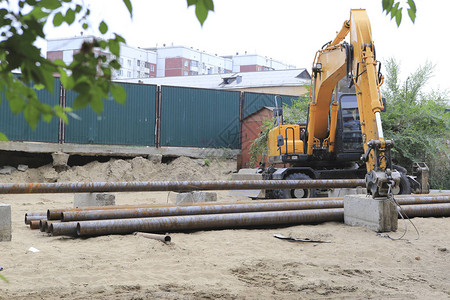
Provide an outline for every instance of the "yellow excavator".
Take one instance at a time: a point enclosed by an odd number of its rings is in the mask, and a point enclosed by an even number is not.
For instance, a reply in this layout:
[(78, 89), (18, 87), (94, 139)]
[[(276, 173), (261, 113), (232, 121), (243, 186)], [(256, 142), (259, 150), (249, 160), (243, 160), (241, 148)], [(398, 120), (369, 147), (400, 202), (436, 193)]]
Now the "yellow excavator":
[[(380, 113), (384, 110), (385, 105), (380, 93), (383, 77), (380, 71), (381, 64), (376, 60), (375, 49), (369, 20), (365, 9), (353, 9), (350, 13), (350, 19), (344, 22), (342, 28), (334, 39), (317, 52), (313, 62), (307, 124), (283, 124), (282, 108), (274, 108), (274, 115), (278, 125), (269, 132), (268, 143), (268, 162), (273, 166), (286, 166), (281, 168), (269, 167), (264, 169), (262, 173), (264, 179), (328, 179), (365, 178), (367, 193), (375, 197), (382, 197), (388, 194), (428, 193), (428, 169), (425, 163), (418, 163), (413, 166), (413, 176), (408, 176), (404, 168), (392, 164), (390, 149), (394, 146), (393, 141), (384, 138)], [(282, 190), (269, 191), (269, 197), (282, 198), (303, 198), (317, 196), (317, 190), (312, 189)], [(354, 86), (354, 93), (341, 93), (338, 89), (338, 83), (346, 79), (349, 84)], [(349, 42), (344, 40), (349, 33)]]

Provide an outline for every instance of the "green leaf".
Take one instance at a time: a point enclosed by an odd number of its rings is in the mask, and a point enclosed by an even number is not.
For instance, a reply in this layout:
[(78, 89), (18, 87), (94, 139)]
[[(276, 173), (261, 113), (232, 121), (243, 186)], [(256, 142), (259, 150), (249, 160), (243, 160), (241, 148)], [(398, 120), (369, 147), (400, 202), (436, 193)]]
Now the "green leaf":
[(30, 126), (33, 130), (35, 130), (40, 119), (41, 114), (39, 110), (33, 105), (30, 103), (28, 104), (27, 104), (24, 110), (24, 116), (26, 121)]
[(74, 22), (76, 13), (75, 12), (74, 10), (70, 9), (68, 9), (66, 13), (65, 18), (66, 23), (70, 25)]
[(410, 9), (414, 11), (415, 14), (416, 11), (416, 6), (414, 0), (408, 0), (408, 2)]
[(60, 80), (66, 90), (70, 90), (73, 89), (75, 83), (73, 77), (67, 75), (67, 74), (64, 70), (60, 70)]
[(111, 93), (116, 102), (117, 102), (123, 105), (124, 104), (125, 104), (127, 94), (126, 96), (126, 94), (125, 90), (122, 86), (117, 84), (113, 84), (111, 87)]
[(188, 6), (195, 5), (196, 9), (195, 8), (197, 18), (202, 26), (207, 17), (209, 11), (214, 11), (214, 7), (213, 2), (212, 0), (187, 0), (187, 2)]
[(108, 27), (106, 23), (103, 21), (102, 21), (99, 26), (99, 31), (103, 34), (104, 34), (108, 31)]
[(62, 23), (64, 19), (64, 18), (61, 12), (56, 13), (53, 19), (53, 24), (55, 27), (59, 27)]
[(84, 23), (83, 22), (82, 27), (85, 31), (88, 27), (88, 24), (87, 23)]
[(408, 14), (412, 22), (413, 22), (414, 24), (416, 15), (415, 11), (411, 10), (413, 9), (408, 9)]
[(25, 107), (26, 103), (24, 99), (20, 97), (16, 97), (12, 99), (9, 99), (9, 104), (11, 112), (13, 112), (13, 114), (17, 114), (23, 111)]
[(396, 13), (396, 20), (397, 26), (401, 26), (400, 25), (402, 18), (402, 8), (400, 8)]
[(41, 84), (35, 84), (34, 87), (34, 89), (39, 90), (43, 90), (45, 87), (45, 85)]
[(112, 54), (119, 58), (120, 55), (120, 46), (119, 42), (118, 42), (114, 40), (109, 40), (109, 48)]
[(132, 5), (130, 0), (123, 0), (123, 1), (127, 8), (130, 14), (130, 17), (133, 17), (132, 10)]
[[(0, 141), (8, 141), (8, 139), (6, 135), (1, 132), (0, 133)], [(2, 279), (6, 281), (7, 283), (7, 280), (3, 277)]]
[(92, 110), (98, 114), (102, 114), (100, 113), (102, 112), (104, 107), (104, 103), (101, 97), (93, 97), (92, 102), (91, 100), (90, 105), (92, 109)]
[(46, 8), (50, 10), (54, 10), (60, 7), (61, 7), (61, 5), (60, 1), (56, 0), (43, 0), (39, 2), (39, 4), (40, 6)]
[(80, 109), (85, 107), (89, 104), (90, 100), (89, 95), (85, 94), (80, 94), (75, 98), (74, 102), (73, 107), (76, 111), (76, 109)]

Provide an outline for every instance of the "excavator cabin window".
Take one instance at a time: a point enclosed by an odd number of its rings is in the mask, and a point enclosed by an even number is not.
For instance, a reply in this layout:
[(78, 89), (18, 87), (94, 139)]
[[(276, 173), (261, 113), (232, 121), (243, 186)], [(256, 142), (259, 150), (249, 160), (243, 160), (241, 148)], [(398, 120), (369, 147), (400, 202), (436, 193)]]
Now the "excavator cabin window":
[(344, 94), (340, 96), (340, 102), (342, 121), (342, 142), (343, 148), (341, 149), (345, 152), (363, 152), (362, 138), (360, 120), (358, 110), (357, 99), (355, 94)]

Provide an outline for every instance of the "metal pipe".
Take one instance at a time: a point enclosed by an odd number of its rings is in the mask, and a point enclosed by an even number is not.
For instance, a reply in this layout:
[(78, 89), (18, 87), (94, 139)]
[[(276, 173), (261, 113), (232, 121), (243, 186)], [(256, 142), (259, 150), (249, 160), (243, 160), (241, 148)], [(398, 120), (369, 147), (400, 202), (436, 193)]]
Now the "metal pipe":
[(33, 216), (25, 215), (25, 224), (28, 225), (30, 224), (30, 221), (45, 219), (48, 218), (44, 215), (40, 216)]
[[(101, 206), (79, 207), (75, 208), (53, 209), (48, 209), (47, 214), (47, 219), (52, 220), (61, 220), (61, 212), (72, 211), (99, 210), (124, 209), (151, 208), (154, 207), (170, 207), (191, 206), (206, 205), (210, 205), (231, 204), (228, 202), (198, 202), (196, 203), (191, 203), (169, 204), (166, 203), (162, 204), (152, 204), (130, 205), (106, 206)], [(286, 202), (303, 200), (304, 201), (330, 200), (343, 199), (341, 196), (336, 198), (317, 198), (295, 199), (281, 199), (259, 200), (255, 201), (251, 200), (247, 201), (241, 201), (237, 203), (265, 203)]]
[[(201, 203), (193, 203), (171, 204), (157, 204), (135, 205), (105, 206), (97, 206), (73, 208), (57, 209), (49, 209), (47, 212), (47, 220), (61, 220), (61, 212), (74, 211), (97, 210), (126, 209), (150, 208), (152, 207), (176, 207), (187, 206), (210, 205), (219, 205), (223, 204), (226, 205), (231, 203), (211, 202), (205, 202)], [(415, 195), (396, 195), (395, 197), (400, 204), (418, 204), (437, 203), (450, 202), (450, 193), (443, 193), (441, 194)], [(269, 203), (286, 202), (309, 201), (331, 201), (342, 200), (344, 197), (337, 197), (333, 198), (319, 198), (297, 199), (281, 199), (263, 200), (239, 202), (247, 204), (252, 203)]]
[(45, 232), (45, 227), (47, 224), (48, 220), (46, 219), (41, 219), (40, 221), (39, 228), (41, 232)]
[[(343, 221), (344, 215), (344, 208), (335, 208), (333, 209), (322, 209), (279, 211), (240, 213), (222, 214), (178, 216), (147, 218), (123, 219), (88, 221), (81, 221), (77, 223), (76, 232), (78, 236), (112, 234), (125, 234), (137, 231), (146, 232), (155, 232), (180, 231), (206, 229), (220, 229), (250, 227), (258, 226), (293, 225), (297, 225), (305, 223), (316, 223), (330, 221)], [(410, 217), (450, 216), (450, 203), (443, 204), (413, 205), (406, 205), (402, 206), (402, 211)]]
[(26, 214), (25, 212), (25, 217), (28, 216), (46, 216), (46, 213), (44, 212), (27, 212)]
[(63, 183), (59, 182), (55, 183), (4, 183), (0, 184), (0, 194), (16, 194), (39, 193), (77, 193), (100, 192), (116, 192), (147, 191), (186, 191), (209, 190), (232, 190), (255, 189), (283, 189), (306, 188), (351, 188), (359, 186), (365, 186), (365, 179), (321, 179), (319, 180), (255, 180), (233, 181), (164, 181), (142, 182), (71, 182)]
[(270, 211), (278, 211), (297, 210), (325, 208), (338, 208), (343, 207), (343, 200), (318, 200), (314, 201), (308, 200), (301, 200), (297, 201), (282, 202), (268, 203), (258, 203), (257, 201), (252, 203), (236, 203), (212, 205), (182, 206), (155, 207), (149, 208), (122, 209), (100, 210), (70, 211), (61, 213), (61, 221), (103, 220), (104, 219), (120, 219), (137, 218), (154, 217), (169, 216), (190, 215), (213, 214), (240, 213)]
[(39, 229), (40, 220), (33, 220), (31, 221), (30, 222), (30, 229)]
[(149, 233), (139, 232), (135, 232), (132, 234), (139, 236), (145, 237), (146, 238), (158, 240), (163, 242), (166, 243), (171, 241), (171, 237), (168, 235), (162, 235)]
[(401, 210), (398, 208), (397, 210), (402, 213), (406, 214), (409, 218), (418, 217), (450, 217), (450, 203), (445, 203), (441, 204), (436, 204), (414, 205), (409, 205), (401, 206)]
[(77, 222), (68, 222), (60, 223), (54, 222), (49, 225), (49, 234), (52, 236), (58, 236), (63, 235), (76, 236), (77, 234)]
[[(169, 205), (165, 207), (160, 207), (115, 209), (102, 210), (100, 207), (96, 210), (66, 211), (61, 213), (60, 219), (64, 222), (71, 221), (114, 219), (137, 218), (183, 215), (215, 214), (228, 213), (240, 213), (251, 212), (274, 211), (295, 210), (312, 209), (337, 208), (344, 208), (344, 200), (328, 198), (321, 200), (312, 198), (308, 200), (293, 199), (289, 201), (265, 201), (267, 202), (254, 201), (250, 203), (238, 203), (212, 204), (206, 205), (202, 204), (185, 206), (179, 206)], [(450, 194), (446, 196), (410, 196), (396, 197), (399, 204), (424, 204), (444, 202), (450, 202)]]
[(137, 231), (154, 233), (155, 232), (180, 231), (206, 229), (219, 229), (249, 227), (261, 226), (288, 225), (295, 225), (305, 223), (316, 223), (328, 221), (343, 221), (343, 208), (335, 209), (279, 211), (244, 213), (186, 216), (179, 216), (148, 218), (128, 219), (103, 220), (99, 221), (82, 221), (78, 222), (76, 231), (78, 236), (113, 234), (127, 234)]

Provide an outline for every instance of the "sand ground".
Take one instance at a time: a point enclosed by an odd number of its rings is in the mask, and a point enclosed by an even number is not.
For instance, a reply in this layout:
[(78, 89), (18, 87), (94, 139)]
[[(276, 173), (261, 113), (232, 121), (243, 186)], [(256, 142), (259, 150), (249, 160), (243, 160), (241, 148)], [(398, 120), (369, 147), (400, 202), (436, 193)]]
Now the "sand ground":
[[(167, 244), (135, 235), (115, 235), (87, 238), (51, 237), (26, 227), (23, 221), (25, 212), (39, 212), (51, 208), (69, 207), (73, 205), (73, 194), (35, 194), (31, 195), (0, 195), (0, 202), (11, 204), (13, 237), (12, 242), (0, 242), (0, 264), (4, 269), (0, 274), (8, 278), (9, 284), (0, 280), (0, 299), (387, 299), (450, 299), (450, 218), (413, 218), (420, 234), (419, 241), (412, 225), (408, 225), (407, 240), (394, 241), (363, 228), (346, 226), (339, 223), (326, 223), (318, 225), (302, 225), (282, 228), (206, 231), (187, 233), (170, 233), (173, 242)], [(79, 167), (54, 175), (50, 166), (7, 177), (0, 177), (0, 181), (7, 182), (38, 180), (42, 181), (64, 181), (73, 180), (97, 180), (95, 170), (100, 170), (104, 180), (114, 181), (129, 176), (124, 180), (143, 180), (133, 167), (131, 161), (113, 161), (109, 163)], [(161, 176), (168, 179), (178, 179), (194, 175), (203, 179), (227, 179), (234, 166), (232, 162), (212, 162), (209, 167), (185, 158), (179, 165), (187, 165), (186, 169), (178, 170), (176, 161), (166, 166), (148, 166), (168, 173), (152, 177), (149, 170), (143, 170), (149, 179)], [(116, 193), (116, 204), (164, 203), (173, 201), (174, 193), (159, 192), (149, 193)], [(278, 233), (287, 236), (331, 241), (331, 243), (293, 243), (273, 238)], [(217, 193), (220, 201), (240, 201), (245, 198), (232, 197), (222, 191)], [(394, 237), (400, 236), (404, 230), (400, 221), (400, 231), (390, 234)], [(31, 247), (39, 249), (37, 254), (27, 250)], [(148, 163), (138, 160), (135, 165)]]

